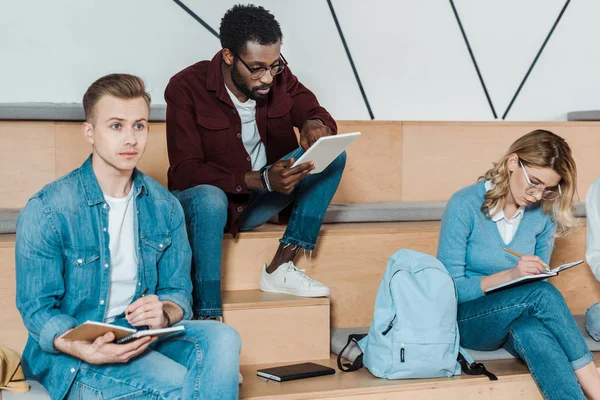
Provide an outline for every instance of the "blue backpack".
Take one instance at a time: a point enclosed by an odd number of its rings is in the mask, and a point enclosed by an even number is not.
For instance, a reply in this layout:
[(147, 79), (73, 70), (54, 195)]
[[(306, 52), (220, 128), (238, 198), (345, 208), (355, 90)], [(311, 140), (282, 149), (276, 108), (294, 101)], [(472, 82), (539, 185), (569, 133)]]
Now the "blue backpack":
[(441, 262), (430, 255), (406, 249), (402, 249), (395, 253), (388, 262), (385, 273), (378, 290), (372, 323), (368, 335), (350, 335), (347, 346), (355, 341), (363, 352), (352, 364), (341, 365), (341, 356), (338, 356), (338, 367), (343, 371), (355, 371), (363, 365), (376, 377), (391, 379), (447, 377), (460, 374), (461, 370), (470, 375), (487, 375), (492, 381), (497, 379), (492, 373), (488, 372), (482, 364), (474, 362), (468, 353), (460, 348), (460, 339), (457, 318), (457, 295), (453, 279)]

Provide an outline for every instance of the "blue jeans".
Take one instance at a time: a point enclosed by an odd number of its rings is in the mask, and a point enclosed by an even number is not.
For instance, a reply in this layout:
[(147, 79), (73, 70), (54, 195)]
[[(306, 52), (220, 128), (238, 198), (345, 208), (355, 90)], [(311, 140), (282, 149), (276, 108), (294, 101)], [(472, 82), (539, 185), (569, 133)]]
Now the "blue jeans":
[[(227, 219), (227, 210), (228, 200), (226, 194), (219, 188), (209, 185), (199, 185), (183, 191), (173, 191), (174, 195), (178, 198), (184, 210), (193, 257), (192, 271), (193, 279), (193, 311), (195, 316), (222, 316), (222, 307), (220, 290), (221, 276), (222, 242)], [(314, 249), (325, 213), (337, 189), (345, 166), (346, 154), (342, 153), (322, 173), (309, 175), (301, 181), (290, 195), (260, 190), (253, 192), (248, 205), (240, 216), (240, 231), (249, 231), (262, 225), (290, 204), (294, 203), (291, 215), (284, 236), (280, 239), (282, 243), (296, 245), (307, 250)], [(305, 152), (301, 147), (281, 159), (297, 158)]]
[(237, 332), (228, 325), (214, 321), (183, 321), (186, 331), (182, 334), (158, 340), (142, 355), (124, 364), (113, 364), (95, 365), (83, 363), (67, 396), (67, 400), (109, 399), (114, 400), (201, 399), (238, 399), (240, 338)]
[(459, 304), (458, 313), (458, 320), (462, 346), (477, 350), (493, 350), (503, 347), (512, 354), (525, 361), (544, 399), (586, 399), (573, 371), (588, 365), (594, 359), (577, 325), (560, 292), (549, 282), (534, 282), (499, 292), (468, 302)]

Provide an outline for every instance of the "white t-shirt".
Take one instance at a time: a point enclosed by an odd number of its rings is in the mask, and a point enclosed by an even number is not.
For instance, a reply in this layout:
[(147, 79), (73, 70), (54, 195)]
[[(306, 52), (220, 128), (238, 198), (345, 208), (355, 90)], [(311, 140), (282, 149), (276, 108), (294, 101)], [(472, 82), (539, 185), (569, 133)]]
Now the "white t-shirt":
[(251, 159), (252, 170), (255, 171), (259, 170), (267, 164), (266, 150), (265, 146), (261, 139), (256, 122), (256, 100), (249, 99), (244, 103), (240, 102), (234, 94), (225, 86), (228, 93), (232, 101), (236, 108), (242, 123), (242, 140), (245, 148)]
[(134, 220), (135, 210), (134, 188), (133, 184), (130, 193), (124, 198), (114, 198), (104, 195), (106, 201), (110, 207), (108, 228), (110, 257), (110, 285), (105, 322), (109, 322), (122, 313), (132, 301), (136, 290), (136, 284), (138, 276), (137, 258), (135, 248)]
[[(517, 230), (523, 216), (523, 215), (525, 209), (522, 205), (511, 218), (506, 218), (503, 210), (499, 210), (491, 219), (495, 222), (499, 232), (505, 244), (509, 244), (512, 240)], [(486, 192), (487, 191), (491, 190), (494, 186), (491, 181), (487, 180), (485, 183)], [(490, 214), (494, 213), (495, 209), (492, 209)]]

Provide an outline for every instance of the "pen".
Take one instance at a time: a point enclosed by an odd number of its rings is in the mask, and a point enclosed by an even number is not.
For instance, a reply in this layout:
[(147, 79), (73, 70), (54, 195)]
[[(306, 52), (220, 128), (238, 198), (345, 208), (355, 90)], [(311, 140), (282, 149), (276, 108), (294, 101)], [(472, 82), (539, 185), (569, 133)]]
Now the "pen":
[(141, 297), (145, 297), (145, 296), (148, 292), (149, 291), (149, 287), (146, 287), (146, 288), (141, 295)]
[[(518, 253), (506, 247), (504, 247), (504, 250), (512, 254), (517, 257), (521, 258), (522, 256)], [(542, 264), (545, 270), (549, 270), (550, 269), (547, 264), (542, 261)]]

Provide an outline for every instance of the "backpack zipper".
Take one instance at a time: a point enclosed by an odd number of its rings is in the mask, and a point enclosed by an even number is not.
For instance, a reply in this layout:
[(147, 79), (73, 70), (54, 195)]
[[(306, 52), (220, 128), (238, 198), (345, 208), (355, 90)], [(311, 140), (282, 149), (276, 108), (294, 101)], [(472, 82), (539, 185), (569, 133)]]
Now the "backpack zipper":
[(405, 362), (405, 352), (404, 343), (401, 343), (400, 356), (400, 362), (403, 363)]
[(389, 323), (387, 327), (382, 333), (383, 336), (387, 335), (392, 328), (393, 328), (395, 319), (396, 319), (396, 314), (391, 321)]

